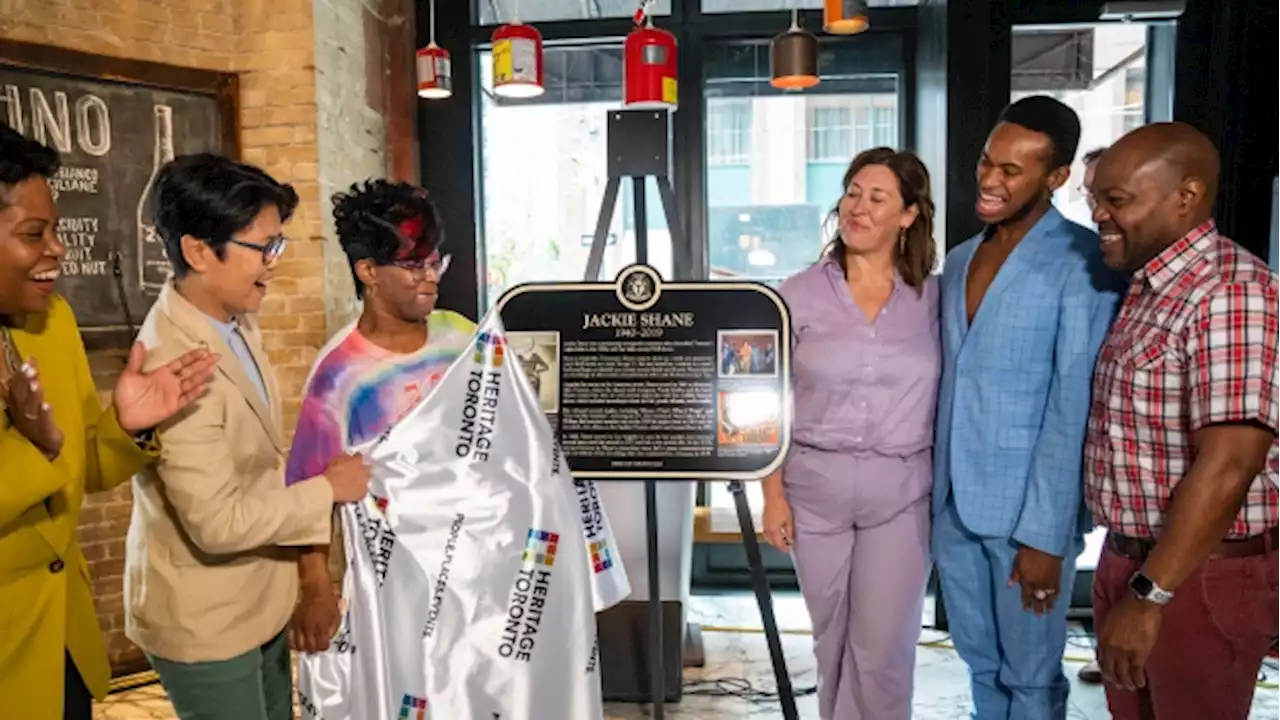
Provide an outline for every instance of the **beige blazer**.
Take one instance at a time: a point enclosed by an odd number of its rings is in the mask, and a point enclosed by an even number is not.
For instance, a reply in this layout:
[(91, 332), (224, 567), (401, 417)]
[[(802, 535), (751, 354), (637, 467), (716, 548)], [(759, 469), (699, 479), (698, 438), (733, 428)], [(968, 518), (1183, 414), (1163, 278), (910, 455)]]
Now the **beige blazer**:
[(150, 312), (138, 337), (149, 349), (148, 368), (164, 364), (190, 350), (204, 346), (220, 355), (218, 368), (205, 395), (158, 429), (161, 457), (134, 479), (132, 516), (127, 538), (124, 590), (126, 634), (143, 651), (173, 662), (226, 661), (268, 642), (288, 624), (298, 595), (297, 547), (330, 542), (333, 493), (325, 478), (313, 478), (286, 488), (283, 477), (287, 450), (282, 439), (280, 394), (254, 318), (242, 318), (239, 326), (262, 374), (270, 401), (265, 404), (245, 368), (204, 314), (167, 285)]

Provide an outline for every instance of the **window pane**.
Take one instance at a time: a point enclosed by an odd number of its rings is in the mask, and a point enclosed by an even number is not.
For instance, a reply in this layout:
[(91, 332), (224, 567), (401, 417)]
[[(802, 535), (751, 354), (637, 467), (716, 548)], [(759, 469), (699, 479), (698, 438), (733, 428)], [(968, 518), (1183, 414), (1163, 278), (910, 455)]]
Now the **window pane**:
[[(1146, 44), (1148, 24), (1133, 22), (1083, 26), (1017, 27), (1012, 38), (1012, 100), (1035, 94), (1052, 95), (1074, 109), (1081, 120), (1081, 137), (1070, 180), (1054, 195), (1055, 206), (1069, 219), (1091, 228), (1093, 224), (1083, 183), (1084, 168), (1080, 158), (1092, 150), (1109, 145), (1127, 132), (1146, 122)], [(1094, 570), (1100, 556), (1105, 530), (1100, 528), (1086, 536), (1086, 547), (1077, 560), (1080, 570)]]
[(1132, 22), (1083, 26), (1017, 27), (1012, 38), (1012, 100), (1035, 94), (1051, 95), (1073, 108), (1081, 120), (1081, 138), (1071, 177), (1055, 195), (1055, 204), (1067, 218), (1092, 228), (1091, 214), (1083, 186), (1084, 168), (1080, 158), (1091, 150), (1109, 145), (1125, 133), (1145, 123), (1147, 24)]
[[(512, 21), (515, 17), (516, 6), (519, 5), (519, 19), (523, 22), (536, 22), (628, 17), (635, 13), (640, 4), (636, 0), (474, 0), (480, 25), (496, 25)], [(671, 0), (658, 0), (650, 7), (650, 15), (670, 15)]]
[(708, 255), (711, 279), (744, 278), (775, 284), (813, 263), (830, 236), (824, 221), (843, 192), (843, 175), (854, 155), (879, 144), (896, 145), (899, 121), (898, 106), (899, 77), (894, 58), (901, 58), (892, 38), (863, 44), (837, 43), (822, 46), (822, 84), (803, 93), (785, 93), (769, 87), (768, 45), (763, 43), (718, 44), (706, 47), (706, 186)]
[[(789, 10), (794, 7), (800, 9), (820, 9), (823, 5), (823, 0), (700, 0), (703, 13), (719, 13), (732, 12)], [(919, 0), (870, 0), (868, 5), (872, 7), (888, 7), (915, 6), (919, 4)]]
[[(487, 274), (480, 308), (486, 312), (505, 290), (524, 282), (582, 280), (606, 184), (606, 111), (619, 108), (622, 95), (621, 46), (583, 47), (548, 47), (545, 51), (545, 94), (533, 100), (502, 99), (492, 95), (492, 56), (488, 51), (479, 52), (481, 166), (480, 170), (482, 215), (477, 238)], [(631, 182), (623, 179), (611, 218), (601, 277), (609, 279), (635, 259), (634, 219)], [(669, 278), (671, 273), (671, 243), (655, 182), (650, 178), (647, 185), (649, 263)]]

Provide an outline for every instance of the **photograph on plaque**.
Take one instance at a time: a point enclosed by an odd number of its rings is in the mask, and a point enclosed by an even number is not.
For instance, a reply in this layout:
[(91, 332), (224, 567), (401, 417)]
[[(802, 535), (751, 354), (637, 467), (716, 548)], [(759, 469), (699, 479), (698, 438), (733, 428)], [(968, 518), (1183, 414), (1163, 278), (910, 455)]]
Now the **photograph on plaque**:
[(556, 414), (559, 410), (560, 346), (560, 333), (555, 331), (523, 332), (506, 332), (508, 352), (513, 353), (539, 400), (541, 408), (546, 414)]
[(718, 437), (718, 455), (729, 456), (776, 452), (781, 442), (781, 409), (778, 394), (771, 389), (721, 390), (718, 395), (717, 429)]
[(720, 377), (775, 377), (777, 373), (777, 332), (770, 330), (733, 330), (718, 332), (719, 366)]

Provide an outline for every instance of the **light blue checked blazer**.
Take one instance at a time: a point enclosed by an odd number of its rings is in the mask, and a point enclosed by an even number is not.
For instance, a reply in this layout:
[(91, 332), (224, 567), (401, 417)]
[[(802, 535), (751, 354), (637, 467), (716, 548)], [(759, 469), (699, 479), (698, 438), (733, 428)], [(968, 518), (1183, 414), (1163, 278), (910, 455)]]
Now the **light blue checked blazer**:
[(1076, 536), (1090, 528), (1082, 497), (1082, 456), (1096, 356), (1115, 315), (1126, 280), (1103, 264), (1097, 234), (1067, 220), (1052, 207), (1011, 253), (990, 286), (970, 327), (966, 315), (965, 289), (969, 263), (983, 235), (969, 239), (947, 255), (942, 282), (943, 365), (936, 423), (933, 506), (940, 513), (951, 491), (962, 523), (977, 536), (1009, 539), (1063, 557)]

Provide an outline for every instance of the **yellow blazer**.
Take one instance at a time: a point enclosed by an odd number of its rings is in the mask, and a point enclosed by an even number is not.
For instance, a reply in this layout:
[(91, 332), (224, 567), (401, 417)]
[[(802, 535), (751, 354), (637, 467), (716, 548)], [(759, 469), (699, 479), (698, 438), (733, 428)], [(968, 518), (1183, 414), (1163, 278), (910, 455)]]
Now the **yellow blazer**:
[(162, 447), (160, 458), (134, 479), (134, 507), (127, 540), (124, 595), (126, 635), (145, 652), (176, 663), (227, 660), (264, 644), (285, 627), (295, 607), (298, 593), (297, 547), (329, 543), (333, 500), (331, 486), (322, 478), (314, 478), (286, 487), (284, 477), (286, 449), (282, 434), (280, 394), (253, 318), (243, 318), (239, 326), (261, 373), (268, 397), (265, 404), (241, 362), (204, 314), (167, 285), (155, 303), (138, 337), (149, 349), (148, 367), (165, 363), (201, 346), (221, 355), (207, 393), (157, 430)]
[(113, 409), (103, 411), (72, 309), (64, 299), (55, 295), (45, 316), (34, 316), (11, 335), (22, 358), (36, 358), (45, 397), (65, 438), (60, 456), (52, 463), (12, 426), (0, 434), (0, 716), (36, 720), (59, 720), (63, 717), (64, 651), (69, 651), (89, 690), (100, 699), (108, 691), (110, 669), (93, 602), (89, 570), (75, 539), (78, 519), (85, 493), (109, 489), (123, 482), (156, 456), (155, 448), (142, 448), (118, 426)]

